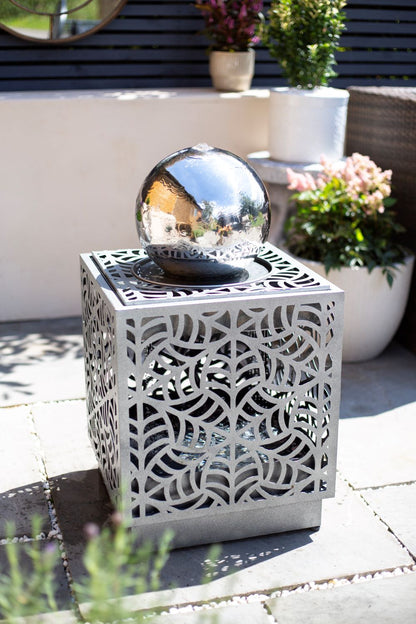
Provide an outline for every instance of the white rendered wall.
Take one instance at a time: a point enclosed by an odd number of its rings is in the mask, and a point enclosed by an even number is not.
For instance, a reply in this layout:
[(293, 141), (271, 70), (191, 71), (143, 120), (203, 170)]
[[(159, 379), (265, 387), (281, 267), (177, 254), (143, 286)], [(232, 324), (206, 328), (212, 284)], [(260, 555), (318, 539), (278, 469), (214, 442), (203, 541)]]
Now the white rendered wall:
[(134, 222), (134, 203), (140, 185), (153, 166), (161, 159), (174, 151), (202, 142), (231, 151), (245, 158), (249, 153), (264, 149), (267, 141), (268, 90), (253, 91), (242, 94), (221, 94), (210, 90), (188, 90), (13, 93), (0, 94), (0, 321), (61, 317), (80, 314), (79, 253), (93, 250), (131, 248), (139, 245)]

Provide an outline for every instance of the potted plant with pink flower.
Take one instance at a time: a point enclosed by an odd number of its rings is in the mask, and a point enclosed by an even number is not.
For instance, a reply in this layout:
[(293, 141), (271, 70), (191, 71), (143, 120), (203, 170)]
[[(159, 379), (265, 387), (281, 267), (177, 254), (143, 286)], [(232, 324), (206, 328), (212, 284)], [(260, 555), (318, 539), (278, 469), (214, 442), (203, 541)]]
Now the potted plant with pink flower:
[(213, 85), (218, 91), (243, 91), (249, 89), (254, 75), (255, 55), (253, 46), (260, 41), (256, 33), (259, 22), (260, 23), (263, 0), (196, 0), (195, 7), (200, 10), (204, 18), (205, 26), (203, 32), (212, 43), (209, 49), (209, 69)]
[(345, 291), (345, 314), (343, 356), (344, 361), (361, 361), (375, 357), (383, 351), (394, 335), (403, 316), (409, 292), (414, 256), (399, 243), (398, 238), (404, 228), (396, 222), (395, 214), (391, 209), (395, 202), (391, 195), (391, 170), (382, 171), (369, 157), (356, 153), (342, 162), (332, 162), (323, 157), (321, 161), (322, 171), (316, 178), (288, 170), (289, 189), (295, 191), (292, 197), (295, 203), (296, 212), (289, 219), (285, 227), (287, 249), (305, 264)]

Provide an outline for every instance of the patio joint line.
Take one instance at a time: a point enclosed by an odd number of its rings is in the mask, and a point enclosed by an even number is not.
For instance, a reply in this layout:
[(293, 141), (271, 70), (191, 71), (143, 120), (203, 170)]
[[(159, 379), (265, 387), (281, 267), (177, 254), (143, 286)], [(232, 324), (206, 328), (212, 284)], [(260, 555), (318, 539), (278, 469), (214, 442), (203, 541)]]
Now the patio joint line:
[(263, 602), (262, 605), (262, 607), (268, 617), (269, 617), (270, 621), (271, 622), (272, 622), (275, 624), (279, 624), (278, 620), (275, 618), (267, 602)]
[(228, 607), (234, 607), (251, 604), (260, 604), (264, 608), (268, 615), (273, 615), (268, 612), (265, 602), (270, 599), (270, 595), (266, 592), (261, 593), (255, 592), (255, 593), (244, 595), (245, 594), (235, 595), (231, 597), (221, 597), (208, 599), (205, 601), (201, 600), (197, 602), (194, 602), (171, 605), (166, 605), (156, 610), (160, 616), (171, 615), (184, 614), (191, 611), (196, 612), (204, 612), (214, 611), (221, 608)]
[(361, 492), (357, 492), (363, 501), (371, 510), (376, 518), (385, 526), (389, 533), (391, 533), (400, 545), (406, 552), (416, 565), (416, 556), (410, 551), (402, 540), (398, 537), (394, 531), (384, 519), (374, 510)]
[(354, 491), (360, 492), (364, 491), (369, 490), (375, 491), (384, 489), (390, 487), (397, 487), (416, 484), (416, 480), (410, 480), (408, 481), (398, 482), (387, 484), (372, 486), (367, 486), (354, 488), (352, 485)]
[(32, 428), (31, 432), (34, 437), (38, 450), (35, 456), (44, 480), (42, 485), (47, 505), (51, 528), (46, 537), (57, 542), (60, 555), (61, 564), (63, 568), (70, 596), (72, 610), (75, 617), (78, 621), (83, 622), (82, 617), (74, 588), (74, 583), (66, 553), (65, 545), (59, 523), (53, 499), (48, 472), (47, 470), (45, 456), (40, 437), (37, 431), (35, 422), (32, 410), (29, 410), (29, 416)]
[(408, 566), (401, 566), (366, 572), (353, 574), (342, 577), (324, 580), (316, 582), (312, 581), (295, 587), (282, 589), (275, 592), (270, 596), (274, 598), (283, 597), (296, 593), (302, 593), (312, 591), (322, 591), (331, 590), (341, 586), (352, 585), (359, 583), (368, 582), (382, 578), (389, 578), (416, 573), (416, 565), (413, 564)]
[[(341, 472), (337, 471), (339, 476), (347, 485), (353, 492), (356, 492), (359, 497), (363, 502), (371, 511), (375, 517), (385, 528), (394, 538), (406, 552), (415, 564), (416, 562), (416, 558), (394, 531), (388, 524), (373, 508), (369, 502), (365, 499), (364, 492), (367, 490), (379, 490), (383, 489), (387, 487), (392, 487), (411, 484), (409, 485), (415, 484), (414, 480), (408, 483), (403, 483), (392, 485), (387, 484), (383, 486), (379, 486), (372, 488), (364, 488), (356, 489)], [(412, 567), (410, 566), (404, 566), (407, 567)]]
[[(188, 613), (191, 607), (193, 611), (207, 611), (229, 606), (247, 605), (253, 603), (258, 603), (267, 609), (266, 601), (280, 597), (284, 598), (295, 593), (306, 593), (310, 591), (325, 591), (334, 589), (341, 586), (359, 584), (357, 583), (369, 582), (383, 578), (391, 578), (408, 574), (416, 574), (416, 564), (411, 565), (395, 567), (361, 573), (357, 573), (342, 577), (323, 580), (318, 582), (312, 581), (297, 585), (291, 585), (277, 589), (251, 593), (235, 595), (231, 597), (224, 597), (214, 598), (204, 601), (202, 599), (197, 602), (191, 602), (172, 605), (168, 605), (154, 609), (161, 615)], [(139, 609), (138, 613), (142, 613)]]
[(76, 397), (71, 397), (60, 399), (53, 399), (37, 400), (29, 402), (22, 402), (14, 404), (0, 405), (0, 410), (13, 409), (19, 407), (26, 407), (31, 409), (35, 406), (47, 405), (54, 404), (59, 404), (65, 402), (82, 401), (86, 401), (86, 395)]

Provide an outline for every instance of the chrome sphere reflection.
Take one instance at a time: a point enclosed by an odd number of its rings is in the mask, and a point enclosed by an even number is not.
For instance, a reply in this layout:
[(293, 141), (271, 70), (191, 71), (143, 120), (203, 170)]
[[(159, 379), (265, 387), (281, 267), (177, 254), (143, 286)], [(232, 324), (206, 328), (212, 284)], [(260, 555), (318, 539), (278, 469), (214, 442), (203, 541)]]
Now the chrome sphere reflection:
[(270, 219), (269, 199), (265, 187), (255, 171), (242, 159), (227, 151), (203, 144), (181, 150), (167, 157), (155, 166), (146, 178), (139, 192), (136, 203), (136, 224), (141, 244), (153, 261), (167, 273), (175, 276), (226, 279), (253, 262), (268, 234)]

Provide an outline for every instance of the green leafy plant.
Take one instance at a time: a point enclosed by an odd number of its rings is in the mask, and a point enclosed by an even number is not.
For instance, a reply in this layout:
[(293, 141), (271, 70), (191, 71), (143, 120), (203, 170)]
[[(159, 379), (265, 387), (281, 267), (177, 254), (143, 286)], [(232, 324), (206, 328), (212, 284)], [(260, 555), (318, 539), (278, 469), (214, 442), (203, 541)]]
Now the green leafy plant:
[(261, 40), (269, 51), (270, 55), (278, 61), (282, 69), (283, 76), (288, 80), (290, 86), (306, 89), (327, 85), (329, 80), (337, 75), (333, 69), (339, 38), (344, 28), (345, 15), (342, 9), (346, 5), (346, 0), (272, 0), (267, 16), (267, 21), (263, 22), (260, 31)]
[(205, 23), (205, 28), (202, 32), (213, 42), (210, 49), (218, 51), (246, 51), (260, 41), (256, 31), (261, 18), (260, 12), (263, 6), (263, 0), (197, 0), (195, 6), (203, 15)]
[[(86, 615), (78, 613), (77, 618), (80, 623), (97, 624), (111, 624), (128, 618), (129, 622), (141, 623), (145, 616), (139, 612), (133, 615), (121, 599), (128, 595), (137, 595), (149, 590), (154, 591), (159, 588), (160, 573), (167, 559), (172, 535), (170, 531), (165, 532), (156, 550), (150, 542), (138, 545), (136, 536), (122, 520), (121, 514), (117, 512), (111, 517), (111, 525), (100, 531), (96, 524), (88, 524), (85, 528), (87, 543), (83, 559), (87, 573), (80, 582), (73, 585), (78, 602), (86, 602)], [(23, 544), (18, 544), (14, 538), (14, 526), (10, 523), (7, 530), (7, 541), (5, 546), (8, 563), (7, 570), (0, 570), (0, 619), (4, 617), (9, 624), (22, 623), (19, 618), (57, 610), (55, 595), (56, 588), (55, 575), (60, 559), (60, 553), (55, 543), (48, 542), (45, 547), (44, 540), (34, 538)], [(41, 518), (35, 517), (32, 524), (32, 536), (40, 536)]]
[(196, 228), (191, 231), (194, 239), (204, 236), (205, 232), (206, 231), (202, 228)]
[(297, 192), (291, 197), (295, 201), (296, 213), (286, 222), (286, 245), (290, 252), (305, 259), (322, 262), (327, 272), (331, 269), (339, 269), (343, 267), (366, 267), (370, 273), (376, 266), (381, 266), (390, 286), (393, 282), (395, 265), (404, 262), (406, 255), (406, 249), (396, 241), (396, 236), (404, 231), (403, 227), (395, 221), (395, 213), (389, 209), (396, 201), (390, 197), (391, 187), (391, 170), (382, 171), (369, 157), (355, 153), (343, 163), (332, 163), (323, 158), (321, 162), (323, 168), (316, 180), (309, 174), (300, 174), (288, 169), (289, 189)]
[[(140, 595), (145, 592), (159, 590), (161, 572), (168, 558), (173, 532), (166, 530), (157, 546), (151, 542), (139, 543), (137, 534), (129, 529), (120, 512), (115, 512), (110, 519), (109, 525), (101, 530), (96, 524), (88, 523), (84, 529), (87, 542), (83, 558), (86, 574), (73, 587), (75, 599), (81, 610), (77, 609), (74, 615), (79, 624), (111, 624), (152, 622), (153, 618), (149, 612), (132, 610), (130, 601), (126, 597)], [(12, 523), (8, 523), (6, 544), (7, 568), (0, 570), (0, 619), (5, 618), (8, 624), (22, 624), (22, 618), (57, 611), (55, 575), (62, 558), (57, 543), (45, 542), (41, 533), (42, 519), (36, 516), (32, 523), (32, 538), (21, 544), (14, 538), (15, 528)], [(220, 550), (220, 545), (213, 545), (209, 551), (202, 575), (202, 585), (212, 580)], [(206, 621), (215, 621), (208, 612)]]
[[(88, 603), (87, 614), (88, 622), (110, 623), (133, 617), (128, 607), (124, 606), (122, 598), (128, 595), (137, 595), (150, 590), (155, 592), (159, 587), (160, 573), (167, 560), (172, 534), (169, 530), (165, 532), (158, 546), (157, 551), (153, 554), (154, 546), (150, 541), (137, 545), (137, 535), (128, 529), (120, 513), (116, 512), (112, 517), (111, 526), (105, 528), (100, 532), (98, 526), (90, 524), (85, 527), (88, 543), (83, 559), (87, 574), (80, 583), (75, 583), (75, 591), (80, 602)], [(133, 622), (142, 622), (141, 614), (136, 614)]]
[(15, 4), (15, 0), (0, 0), (0, 22), (7, 27), (14, 29), (25, 28), (37, 30), (49, 30), (51, 16), (62, 14), (67, 15), (70, 20), (73, 18), (87, 20), (100, 20), (100, 10), (99, 3), (91, 2), (85, 2), (67, 3), (70, 5), (65, 9), (55, 0), (24, 0)]
[(16, 543), (13, 537), (16, 529), (12, 523), (8, 523), (6, 530), (6, 540), (5, 547), (7, 563), (7, 570), (0, 570), (0, 617), (6, 618), (8, 622), (13, 623), (19, 618), (47, 611), (56, 610), (54, 572), (59, 560), (59, 554), (56, 544), (48, 542), (46, 546), (43, 540), (37, 538), (41, 532), (41, 521), (40, 517), (34, 517), (32, 523), (32, 531), (33, 539), (22, 544)]

